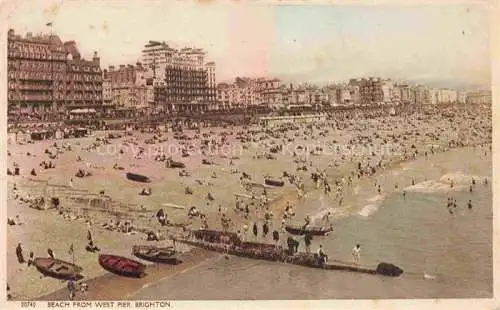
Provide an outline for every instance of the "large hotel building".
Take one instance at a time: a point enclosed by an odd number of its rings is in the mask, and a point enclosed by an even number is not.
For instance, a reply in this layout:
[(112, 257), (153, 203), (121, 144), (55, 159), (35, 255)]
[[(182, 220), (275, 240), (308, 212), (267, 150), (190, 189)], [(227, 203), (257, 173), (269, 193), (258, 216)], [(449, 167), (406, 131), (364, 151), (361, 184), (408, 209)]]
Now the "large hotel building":
[(142, 62), (146, 70), (145, 77), (149, 85), (154, 85), (154, 101), (158, 108), (167, 111), (183, 112), (190, 111), (195, 112), (204, 111), (208, 109), (210, 105), (216, 103), (216, 86), (215, 71), (216, 67), (214, 62), (205, 62), (205, 53), (202, 49), (196, 48), (183, 48), (179, 50), (173, 48), (164, 42), (150, 41), (145, 46), (142, 52), (143, 56)]
[(17, 36), (12, 28), (8, 33), (8, 121), (28, 120), (35, 121), (54, 121), (67, 119), (71, 112), (77, 110), (94, 111), (102, 106), (102, 77), (99, 58), (96, 53), (91, 60), (84, 60), (81, 56), (74, 41), (62, 42), (57, 35), (40, 35), (34, 36), (28, 32), (25, 37)]

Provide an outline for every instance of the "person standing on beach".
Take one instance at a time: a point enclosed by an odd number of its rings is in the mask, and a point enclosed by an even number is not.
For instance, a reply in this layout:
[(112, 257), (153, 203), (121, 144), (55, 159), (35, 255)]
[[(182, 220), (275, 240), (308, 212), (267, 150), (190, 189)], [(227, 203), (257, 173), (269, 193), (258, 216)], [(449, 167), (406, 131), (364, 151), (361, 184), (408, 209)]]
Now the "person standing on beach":
[(49, 247), (47, 251), (50, 258), (55, 259), (55, 257), (52, 249), (50, 248)]
[(21, 243), (18, 243), (17, 247), (16, 248), (16, 255), (18, 259), (18, 262), (22, 264), (23, 263), (25, 262), (24, 257), (22, 252), (23, 252), (21, 245)]
[(356, 265), (359, 265), (360, 257), (360, 245), (358, 244), (356, 244), (352, 251), (353, 260)]
[(467, 205), (468, 209), (472, 209), (472, 203), (470, 199), (467, 203)]
[(306, 251), (306, 253), (310, 253), (311, 250), (310, 249), (312, 238), (313, 237), (309, 234), (306, 234), (304, 238), (305, 245)]
[(326, 264), (327, 260), (327, 256), (328, 257), (325, 253), (322, 247), (322, 245), (320, 245), (317, 253), (320, 261), (321, 266), (322, 265)]
[(72, 280), (69, 280), (67, 284), (67, 286), (69, 293), (69, 299), (72, 300), (75, 298), (75, 293), (76, 289), (75, 284)]
[(34, 265), (34, 255), (33, 251), (30, 251), (29, 256), (28, 263), (28, 267), (32, 265), (33, 263)]

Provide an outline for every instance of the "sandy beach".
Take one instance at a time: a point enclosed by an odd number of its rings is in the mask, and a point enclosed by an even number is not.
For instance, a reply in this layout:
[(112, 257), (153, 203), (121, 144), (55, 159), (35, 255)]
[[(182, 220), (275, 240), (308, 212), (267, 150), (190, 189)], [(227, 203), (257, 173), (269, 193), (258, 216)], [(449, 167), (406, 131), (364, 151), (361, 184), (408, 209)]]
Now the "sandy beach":
[[(280, 232), (282, 241), (287, 239), (280, 227), (287, 203), (293, 207), (296, 216), (286, 221), (302, 224), (304, 216), (310, 216), (315, 224), (324, 225), (323, 216), (330, 210), (332, 223), (354, 215), (367, 217), (373, 213), (383, 199), (395, 193), (423, 191), (433, 185), (425, 182), (438, 182), (447, 188), (454, 181), (455, 189), (468, 190), (470, 179), (453, 173), (435, 181), (428, 175), (417, 174), (404, 180), (386, 172), (406, 168), (413, 159), (429, 157), (458, 148), (472, 148), (481, 156), (491, 156), (491, 112), (487, 106), (465, 107), (449, 107), (450, 117), (438, 112), (393, 116), (368, 112), (340, 113), (330, 116), (326, 124), (305, 125), (269, 130), (259, 127), (203, 128), (198, 131), (185, 129), (182, 140), (180, 134), (171, 132), (112, 132), (121, 138), (109, 138), (110, 132), (94, 132), (91, 137), (8, 145), (8, 166), (12, 171), (15, 163), (20, 167), (20, 176), (9, 176), (8, 217), (16, 220), (16, 225), (7, 226), (7, 280), (14, 300), (38, 299), (57, 300), (68, 298), (65, 282), (42, 276), (34, 267), (17, 263), (15, 248), (21, 242), (25, 259), (32, 250), (36, 257), (46, 257), (48, 247), (53, 250), (56, 257), (71, 262), (74, 257), (68, 251), (73, 244), (75, 263), (83, 268), (84, 281), (89, 285), (89, 292), (76, 295), (79, 300), (123, 299), (146, 286), (220, 259), (220, 255), (176, 244), (185, 258), (183, 264), (175, 266), (150, 264), (145, 279), (129, 279), (110, 274), (99, 266), (96, 254), (85, 250), (87, 230), (91, 232), (102, 253), (110, 253), (132, 258), (131, 247), (135, 244), (172, 245), (168, 237), (183, 234), (183, 229), (174, 225), (161, 226), (155, 218), (156, 212), (162, 207), (171, 223), (183, 224), (186, 229), (200, 229), (202, 222), (199, 217), (188, 218), (188, 209), (193, 205), (206, 216), (209, 228), (221, 229), (221, 213), (226, 214), (232, 221), (230, 231), (243, 231), (244, 225), (263, 224), (266, 213), (272, 212), (271, 229)], [(36, 210), (19, 199), (28, 195), (32, 197), (60, 198), (60, 209)], [(134, 182), (124, 177), (127, 171), (149, 176), (151, 183)], [(186, 164), (184, 169), (167, 168), (165, 161), (158, 160), (163, 155)], [(247, 239), (273, 243), (271, 235), (255, 237), (248, 228)], [(284, 181), (284, 187), (263, 186), (266, 177)], [(145, 241), (147, 231), (160, 232), (162, 241)], [(236, 197), (249, 207), (249, 212), (235, 211)], [(322, 182), (315, 183), (311, 177), (314, 172), (331, 187), (329, 193)], [(56, 168), (44, 169), (39, 165), (43, 161), (52, 161)], [(92, 174), (81, 178), (74, 175), (80, 169)], [(151, 188), (151, 196), (138, 195), (143, 188)], [(268, 208), (261, 202), (265, 199), (264, 188), (269, 201)], [(190, 176), (179, 176), (181, 170), (186, 170)], [(477, 182), (483, 182), (484, 176), (477, 174)], [(118, 282), (121, 289), (103, 289), (117, 286)], [(186, 194), (186, 186), (192, 190), (192, 194)], [(29, 175), (32, 169), (36, 171), (37, 176)], [(182, 156), (183, 148), (190, 156)], [(203, 159), (212, 164), (202, 164)], [(209, 192), (213, 199), (206, 199)]]

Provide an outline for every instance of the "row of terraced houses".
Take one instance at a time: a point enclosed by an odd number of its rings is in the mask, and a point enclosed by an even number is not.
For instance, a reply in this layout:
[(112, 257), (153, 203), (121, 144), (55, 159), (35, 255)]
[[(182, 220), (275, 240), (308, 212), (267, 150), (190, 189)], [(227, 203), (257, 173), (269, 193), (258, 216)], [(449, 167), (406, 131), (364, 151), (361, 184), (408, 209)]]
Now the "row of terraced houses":
[(182, 113), (200, 113), (212, 110), (226, 110), (256, 106), (264, 106), (270, 108), (281, 108), (295, 105), (326, 106), (363, 106), (392, 104), (490, 103), (491, 92), (466, 92), (459, 90), (437, 89), (379, 78), (352, 79), (345, 83), (333, 84), (320, 87), (308, 84), (295, 85), (283, 82), (276, 78), (236, 78), (233, 83), (217, 83), (215, 62), (208, 60), (204, 49), (188, 47), (177, 49), (162, 41), (149, 41), (143, 46), (140, 63), (124, 64), (102, 68), (99, 55), (95, 52), (88, 61), (80, 54), (75, 41), (62, 41), (57, 35), (49, 34), (34, 35), (28, 32), (25, 36), (18, 35), (11, 29), (8, 33), (8, 116), (9, 122), (84, 119), (91, 117), (135, 117), (143, 115)]

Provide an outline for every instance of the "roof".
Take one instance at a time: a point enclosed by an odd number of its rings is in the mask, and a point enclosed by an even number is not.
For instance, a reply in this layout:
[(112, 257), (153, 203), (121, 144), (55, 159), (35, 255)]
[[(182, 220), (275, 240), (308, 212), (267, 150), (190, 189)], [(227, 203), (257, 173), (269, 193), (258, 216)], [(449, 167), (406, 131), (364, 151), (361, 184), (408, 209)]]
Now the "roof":
[(80, 56), (80, 54), (76, 46), (76, 42), (74, 41), (66, 41), (68, 42), (64, 42), (64, 46), (67, 52), (71, 54), (73, 57), (74, 58), (79, 58)]

